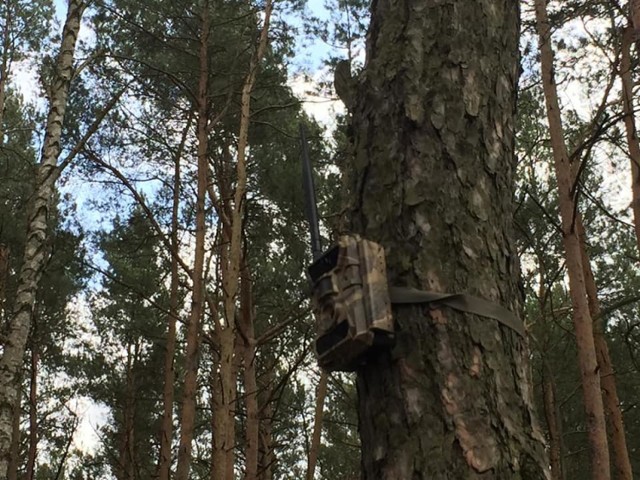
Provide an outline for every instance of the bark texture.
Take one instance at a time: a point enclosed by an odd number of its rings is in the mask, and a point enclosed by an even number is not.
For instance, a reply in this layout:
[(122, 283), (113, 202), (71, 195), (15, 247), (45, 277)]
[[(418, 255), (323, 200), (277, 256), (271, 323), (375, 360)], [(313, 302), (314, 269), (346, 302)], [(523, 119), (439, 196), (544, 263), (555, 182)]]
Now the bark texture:
[(541, 70), (557, 181), (563, 240), (573, 312), (573, 319), (586, 418), (591, 457), (592, 478), (606, 480), (610, 478), (609, 455), (602, 395), (594, 338), (593, 321), (587, 300), (583, 261), (578, 228), (576, 224), (576, 206), (575, 177), (566, 148), (553, 69), (553, 52), (551, 44), (551, 33), (546, 8), (546, 0), (536, 0), (535, 5), (541, 55)]
[[(519, 314), (522, 295), (517, 286), (519, 270), (512, 234), (514, 174), (514, 113), (518, 69), (519, 3), (508, 0), (449, 1), (377, 0), (373, 2), (364, 73), (359, 78), (353, 118), (354, 145), (352, 230), (385, 246), (390, 285), (471, 294), (499, 303)], [(549, 479), (549, 468), (542, 435), (535, 419), (526, 341), (513, 331), (492, 320), (448, 309), (405, 306), (394, 308), (397, 332), (394, 350), (374, 356), (358, 372), (359, 414), (364, 478), (368, 480), (485, 479)]]
[(71, 0), (63, 30), (60, 50), (56, 63), (54, 82), (51, 87), (51, 97), (40, 163), (37, 171), (36, 188), (27, 212), (28, 225), (23, 264), (20, 272), (12, 317), (10, 318), (7, 337), (0, 361), (0, 478), (6, 478), (12, 437), (12, 427), (15, 403), (20, 391), (19, 374), (23, 361), (37, 289), (48, 254), (47, 249), (48, 227), (47, 222), (55, 192), (55, 184), (59, 174), (57, 162), (61, 149), (60, 139), (67, 102), (67, 97), (73, 71), (73, 58), (82, 15), (86, 6), (82, 0)]

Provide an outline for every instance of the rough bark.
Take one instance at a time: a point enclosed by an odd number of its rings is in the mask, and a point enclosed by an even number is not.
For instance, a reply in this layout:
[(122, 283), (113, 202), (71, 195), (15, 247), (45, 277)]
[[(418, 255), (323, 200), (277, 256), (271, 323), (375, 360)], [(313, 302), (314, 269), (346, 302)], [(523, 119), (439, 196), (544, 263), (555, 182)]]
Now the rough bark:
[(163, 411), (160, 435), (160, 446), (158, 470), (159, 480), (169, 480), (171, 475), (171, 446), (173, 435), (173, 412), (174, 392), (175, 370), (174, 361), (176, 345), (176, 323), (178, 318), (179, 290), (179, 267), (178, 263), (179, 241), (178, 235), (181, 180), (180, 163), (184, 147), (191, 124), (191, 117), (182, 133), (181, 141), (175, 158), (171, 229), (171, 268), (169, 310), (167, 317), (167, 329), (164, 364)]
[(573, 318), (578, 356), (591, 458), (592, 478), (606, 480), (610, 478), (609, 455), (603, 401), (594, 339), (593, 322), (588, 303), (579, 235), (576, 225), (576, 198), (574, 186), (575, 178), (566, 148), (553, 70), (553, 55), (550, 30), (546, 9), (546, 0), (536, 0), (535, 5), (541, 55), (541, 69), (557, 182), (566, 263), (569, 280), (569, 287), (573, 310)]
[(197, 101), (198, 107), (197, 130), (197, 188), (195, 244), (194, 265), (192, 279), (192, 291), (191, 310), (187, 326), (186, 339), (185, 367), (178, 462), (175, 480), (188, 480), (191, 460), (192, 442), (195, 424), (198, 367), (199, 361), (199, 340), (200, 324), (204, 308), (204, 266), (206, 227), (205, 218), (205, 203), (208, 180), (208, 126), (209, 104), (208, 92), (209, 62), (208, 44), (210, 25), (208, 2), (204, 2), (201, 26), (199, 60), (200, 65), (198, 95)]
[[(373, 2), (365, 68), (359, 80), (353, 117), (354, 147), (352, 230), (386, 247), (389, 284), (446, 292), (465, 292), (500, 304), (519, 314), (522, 299), (517, 285), (519, 270), (512, 233), (514, 176), (514, 114), (518, 67), (519, 6), (511, 0), (448, 1), (378, 0)], [(543, 437), (535, 419), (526, 341), (513, 331), (492, 320), (437, 306), (430, 308), (408, 306), (393, 308), (397, 331), (394, 349), (371, 358), (358, 372), (359, 417), (364, 480), (458, 479), (462, 478), (543, 479), (550, 475)]]
[(312, 439), (309, 452), (306, 480), (313, 480), (320, 448), (322, 428), (322, 424), (324, 409), (324, 402), (327, 394), (328, 374), (325, 370), (321, 370), (319, 382), (316, 391), (316, 401)]
[(632, 8), (633, 29), (629, 28), (625, 29), (622, 35), (622, 41), (620, 71), (620, 75), (622, 83), (622, 94), (625, 130), (628, 145), (631, 168), (631, 178), (632, 196), (631, 207), (633, 215), (637, 246), (640, 254), (640, 147), (635, 120), (633, 94), (633, 83), (630, 51), (634, 36), (634, 29), (637, 33), (640, 28), (640, 1), (636, 0), (631, 2)]
[(610, 445), (613, 455), (613, 466), (617, 480), (632, 480), (633, 476), (627, 445), (622, 412), (617, 391), (616, 378), (608, 347), (608, 343), (605, 334), (605, 326), (602, 318), (598, 292), (587, 249), (586, 234), (581, 216), (577, 214), (576, 225), (580, 241), (581, 258), (584, 274), (589, 310), (593, 321), (594, 341), (599, 371), (605, 415)]
[(61, 148), (60, 139), (67, 102), (68, 91), (73, 71), (73, 58), (82, 15), (86, 5), (82, 0), (71, 0), (63, 30), (60, 50), (56, 63), (54, 81), (51, 87), (51, 97), (40, 163), (38, 167), (35, 190), (27, 211), (28, 224), (23, 263), (19, 276), (13, 314), (9, 321), (8, 333), (0, 364), (0, 478), (6, 478), (12, 435), (12, 427), (15, 403), (19, 393), (19, 371), (22, 366), (37, 288), (48, 253), (46, 247), (48, 235), (47, 221), (54, 197), (56, 181), (59, 175), (57, 163)]

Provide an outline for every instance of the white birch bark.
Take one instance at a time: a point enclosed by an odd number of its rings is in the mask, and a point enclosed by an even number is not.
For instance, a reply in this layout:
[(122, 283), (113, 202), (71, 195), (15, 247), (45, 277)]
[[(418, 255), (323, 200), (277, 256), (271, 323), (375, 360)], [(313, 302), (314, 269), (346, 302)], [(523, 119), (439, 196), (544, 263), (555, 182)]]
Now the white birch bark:
[(73, 59), (82, 16), (86, 6), (84, 0), (70, 0), (61, 40), (61, 46), (56, 65), (55, 75), (51, 90), (50, 104), (40, 162), (37, 173), (35, 193), (28, 209), (28, 226), (23, 265), (19, 275), (15, 304), (0, 362), (0, 478), (6, 478), (12, 438), (12, 428), (15, 403), (20, 391), (19, 378), (31, 323), (31, 318), (38, 285), (47, 256), (48, 220), (55, 193), (55, 184), (60, 172), (57, 163), (61, 149), (61, 135), (69, 88), (73, 71)]

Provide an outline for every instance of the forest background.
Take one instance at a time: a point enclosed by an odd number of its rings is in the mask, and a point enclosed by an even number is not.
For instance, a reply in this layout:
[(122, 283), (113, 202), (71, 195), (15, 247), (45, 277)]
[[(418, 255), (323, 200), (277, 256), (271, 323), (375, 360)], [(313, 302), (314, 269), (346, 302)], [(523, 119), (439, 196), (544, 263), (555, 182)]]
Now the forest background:
[[(0, 318), (5, 326), (16, 309), (18, 276), (24, 258), (28, 217), (41, 181), (39, 173), (61, 90), (61, 31), (78, 36), (68, 19), (80, 19), (80, 39), (71, 50), (68, 86), (55, 164), (63, 167), (46, 220), (50, 233), (44, 243), (43, 270), (26, 339), (7, 478), (42, 479), (174, 478), (360, 479), (360, 459), (353, 378), (347, 374), (324, 375), (317, 369), (311, 346), (314, 333), (304, 270), (310, 258), (301, 187), (298, 124), (307, 128), (326, 241), (340, 231), (344, 202), (341, 176), (349, 170), (348, 115), (334, 92), (357, 76), (363, 64), (369, 5), (359, 0), (337, 0), (314, 6), (296, 1), (97, 1), (92, 3), (7, 0), (0, 5), (2, 60), (0, 97)], [(586, 231), (585, 246), (598, 290), (599, 312), (615, 372), (631, 468), (640, 473), (639, 252), (631, 201), (633, 143), (627, 134), (637, 90), (638, 50), (627, 31), (632, 22), (628, 4), (614, 1), (549, 2), (565, 143), (580, 172), (574, 188)], [(545, 107), (533, 2), (522, 4), (522, 70), (518, 105), (516, 221), (535, 392), (541, 424), (548, 439), (555, 478), (588, 478), (588, 434), (582, 398), (549, 129)], [(630, 98), (622, 82), (631, 80)]]

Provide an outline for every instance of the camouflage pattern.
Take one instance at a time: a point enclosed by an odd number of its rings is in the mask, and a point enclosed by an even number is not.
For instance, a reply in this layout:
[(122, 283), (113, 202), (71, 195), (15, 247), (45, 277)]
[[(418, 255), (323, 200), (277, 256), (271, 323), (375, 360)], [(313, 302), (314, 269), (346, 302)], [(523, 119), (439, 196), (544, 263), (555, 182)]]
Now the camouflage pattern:
[(317, 326), (316, 349), (320, 366), (329, 371), (352, 371), (363, 361), (366, 354), (378, 340), (389, 340), (393, 335), (393, 321), (387, 281), (384, 250), (380, 245), (353, 235), (339, 237), (338, 243), (309, 267), (309, 271), (313, 285), (312, 297)]

